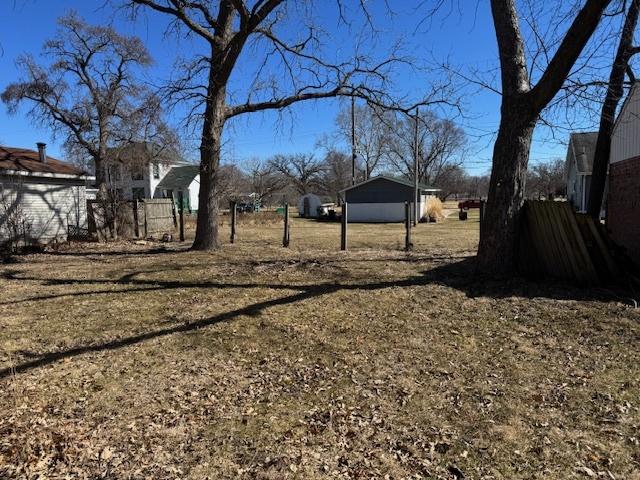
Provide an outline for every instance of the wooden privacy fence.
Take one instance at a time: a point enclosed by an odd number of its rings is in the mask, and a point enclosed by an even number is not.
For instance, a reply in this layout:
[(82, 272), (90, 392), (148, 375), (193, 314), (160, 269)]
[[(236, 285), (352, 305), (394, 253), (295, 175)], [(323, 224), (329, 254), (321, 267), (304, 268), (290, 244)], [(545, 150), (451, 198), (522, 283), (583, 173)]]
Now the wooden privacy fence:
[[(147, 200), (121, 202), (118, 206), (116, 223), (118, 236), (122, 238), (144, 238), (160, 236), (166, 233), (174, 233), (177, 227), (177, 217), (174, 202), (170, 199), (145, 199)], [(88, 200), (87, 205), (89, 233), (96, 235), (101, 240), (109, 239), (109, 229), (106, 223), (101, 202), (96, 200)]]
[(599, 225), (589, 215), (576, 213), (568, 202), (542, 201), (526, 201), (523, 209), (519, 250), (519, 269), (524, 274), (536, 276), (547, 276), (576, 281), (584, 285), (593, 285), (615, 279), (618, 271), (607, 244), (607, 239)]

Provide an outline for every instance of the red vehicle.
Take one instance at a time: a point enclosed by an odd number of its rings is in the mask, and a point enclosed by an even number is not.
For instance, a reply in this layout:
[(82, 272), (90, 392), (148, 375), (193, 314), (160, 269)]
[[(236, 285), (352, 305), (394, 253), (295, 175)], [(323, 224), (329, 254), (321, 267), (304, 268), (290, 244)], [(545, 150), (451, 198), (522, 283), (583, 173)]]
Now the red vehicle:
[(469, 199), (458, 203), (458, 208), (461, 210), (468, 210), (472, 208), (480, 208), (482, 200), (478, 199)]
[[(465, 221), (468, 217), (468, 210), (474, 208), (480, 209), (482, 204), (485, 200), (477, 199), (469, 199), (458, 203), (459, 210), (459, 219)], [(481, 212), (482, 215), (482, 209)]]

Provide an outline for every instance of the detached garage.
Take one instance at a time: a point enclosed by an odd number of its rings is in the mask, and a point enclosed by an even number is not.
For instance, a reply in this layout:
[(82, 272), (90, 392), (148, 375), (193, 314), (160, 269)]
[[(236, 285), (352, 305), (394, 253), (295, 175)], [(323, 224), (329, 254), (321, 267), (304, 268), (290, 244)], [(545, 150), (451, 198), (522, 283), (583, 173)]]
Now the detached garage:
[(87, 228), (86, 207), (86, 182), (94, 178), (87, 176), (84, 171), (72, 165), (46, 156), (45, 144), (38, 144), (38, 151), (0, 146), (0, 247), (20, 243), (48, 243), (55, 239), (66, 239), (71, 228), (82, 229)]
[[(344, 201), (348, 203), (348, 222), (376, 222), (380, 223), (391, 222), (402, 222), (405, 218), (405, 202), (414, 203), (414, 186), (412, 182), (405, 180), (387, 176), (377, 176), (342, 191)], [(419, 203), (418, 208), (420, 219), (426, 215), (426, 204), (429, 199), (434, 197), (439, 190), (422, 184), (419, 187)]]

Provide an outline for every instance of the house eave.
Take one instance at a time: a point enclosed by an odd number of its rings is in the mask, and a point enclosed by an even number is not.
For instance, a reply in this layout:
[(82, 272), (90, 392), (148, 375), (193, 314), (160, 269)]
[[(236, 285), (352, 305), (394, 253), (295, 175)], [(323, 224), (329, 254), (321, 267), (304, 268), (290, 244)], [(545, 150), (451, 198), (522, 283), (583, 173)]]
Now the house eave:
[(42, 172), (33, 172), (20, 170), (16, 170), (0, 169), (0, 175), (9, 176), (32, 177), (40, 178), (61, 179), (69, 179), (87, 181), (95, 181), (95, 176), (85, 175), (77, 175), (56, 173)]

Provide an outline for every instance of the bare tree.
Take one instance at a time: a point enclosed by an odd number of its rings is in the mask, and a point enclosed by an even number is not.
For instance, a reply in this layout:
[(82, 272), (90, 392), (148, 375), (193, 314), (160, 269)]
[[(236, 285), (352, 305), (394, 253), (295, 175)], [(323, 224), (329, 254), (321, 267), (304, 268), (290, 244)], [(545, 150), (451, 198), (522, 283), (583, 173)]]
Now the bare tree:
[(277, 155), (270, 159), (270, 165), (274, 169), (282, 174), (300, 195), (311, 193), (320, 189), (322, 184), (321, 175), (325, 168), (323, 162), (315, 158), (314, 154), (296, 154), (294, 155)]
[[(441, 175), (454, 165), (461, 165), (463, 152), (466, 145), (466, 137), (464, 131), (458, 127), (450, 120), (438, 118), (433, 112), (426, 111), (421, 113), (418, 122), (418, 177), (420, 182), (431, 184), (437, 183)], [(408, 178), (413, 178), (415, 165), (414, 158), (414, 152), (416, 139), (415, 132), (415, 117), (400, 116), (394, 115), (394, 124), (387, 148), (388, 165), (396, 172)]]
[[(345, 55), (343, 49), (334, 49), (331, 53), (323, 50), (329, 38), (318, 24), (318, 6), (322, 4), (322, 16), (326, 15), (326, 2), (288, 2), (284, 0), (118, 0), (132, 7), (134, 14), (138, 7), (146, 7), (167, 15), (172, 20), (171, 27), (201, 39), (206, 49), (202, 55), (185, 61), (181, 77), (170, 84), (166, 91), (176, 100), (193, 102), (193, 118), (201, 119), (200, 163), (201, 179), (198, 222), (193, 248), (201, 250), (213, 249), (218, 247), (217, 215), (218, 211), (218, 173), (223, 134), (228, 121), (242, 115), (265, 110), (280, 110), (298, 102), (346, 95), (374, 99), (381, 104), (385, 102), (390, 70), (399, 59), (391, 55), (374, 62), (361, 51), (366, 42), (359, 42)], [(243, 79), (249, 79), (246, 97), (233, 90), (235, 84), (232, 80), (241, 63), (243, 70)], [(440, 88), (435, 88), (421, 103), (448, 102)], [(338, 1), (336, 24), (344, 23), (346, 11)], [(370, 20), (364, 2), (359, 2), (366, 19)], [(239, 62), (243, 54), (249, 57), (246, 62)]]
[(447, 167), (442, 170), (437, 181), (432, 185), (440, 189), (438, 196), (443, 202), (453, 195), (467, 195), (468, 193), (470, 182), (470, 177), (462, 166), (455, 164)]
[(274, 168), (273, 164), (269, 161), (255, 159), (250, 161), (248, 165), (245, 169), (248, 180), (249, 187), (252, 193), (256, 195), (257, 199), (261, 205), (267, 204), (277, 192), (281, 191), (287, 184), (287, 178), (281, 173)]
[[(357, 154), (364, 174), (364, 180), (370, 179), (371, 175), (382, 168), (388, 153), (392, 135), (393, 113), (374, 105), (365, 104), (361, 106), (356, 106), (354, 114), (355, 119), (354, 123)], [(341, 109), (336, 119), (339, 135), (350, 144), (352, 136), (352, 116), (351, 107)]]
[(351, 163), (351, 157), (345, 153), (337, 150), (332, 150), (327, 151), (323, 161), (324, 166), (320, 180), (322, 188), (322, 193), (330, 197), (336, 202), (339, 198), (339, 192), (351, 185), (351, 176), (352, 172)]
[[(525, 192), (526, 175), (533, 132), (542, 112), (559, 92), (584, 48), (596, 29), (611, 0), (587, 0), (575, 16), (564, 36), (559, 41), (554, 54), (550, 56), (550, 48), (543, 44), (539, 50), (542, 57), (549, 59), (537, 82), (533, 85), (528, 67), (527, 48), (520, 29), (520, 22), (515, 0), (490, 0), (499, 53), (502, 90), (501, 119), (493, 154), (493, 163), (486, 211), (478, 254), (478, 268), (481, 273), (498, 274), (512, 273), (515, 268), (519, 219)], [(537, 57), (532, 60), (533, 65), (540, 67)], [(540, 37), (535, 37), (534, 42), (538, 42)]]
[(566, 192), (566, 186), (565, 161), (560, 158), (552, 160), (537, 164), (528, 170), (528, 174), (526, 188), (526, 197), (531, 198), (539, 198), (544, 197), (549, 200), (557, 196), (563, 196)]
[(117, 236), (115, 222), (119, 193), (109, 187), (109, 151), (132, 143), (150, 141), (158, 145), (175, 143), (175, 136), (162, 120), (159, 100), (136, 78), (135, 70), (151, 65), (151, 57), (139, 38), (120, 35), (111, 27), (89, 25), (73, 13), (58, 20), (59, 29), (56, 36), (44, 44), (43, 54), (53, 62), (46, 66), (39, 65), (31, 55), (19, 57), (18, 64), (24, 75), (23, 79), (8, 86), (0, 96), (13, 114), (22, 103), (30, 104), (29, 114), (34, 122), (49, 126), (55, 134), (63, 136), (67, 150), (71, 155), (93, 164), (100, 198), (105, 204), (105, 216), (113, 236)]
[(47, 66), (38, 65), (32, 56), (25, 55), (18, 59), (18, 65), (24, 73), (24, 79), (7, 87), (2, 94), (2, 99), (13, 114), (23, 102), (31, 105), (30, 116), (36, 122), (50, 126), (55, 133), (63, 136), (68, 149), (91, 160), (94, 164), (97, 184), (100, 189), (105, 188), (107, 180), (105, 169), (109, 150), (136, 141), (152, 141), (161, 145), (168, 139), (174, 140), (170, 130), (161, 120), (159, 100), (144, 87), (134, 73), (137, 68), (150, 66), (152, 59), (139, 38), (120, 35), (111, 27), (89, 25), (73, 13), (58, 20), (59, 30), (55, 38), (45, 43), (43, 54), (54, 62)]
[(640, 48), (633, 45), (634, 35), (638, 21), (640, 6), (640, 0), (631, 0), (623, 27), (617, 51), (610, 75), (606, 93), (600, 116), (599, 132), (595, 150), (592, 171), (591, 184), (587, 210), (592, 217), (599, 219), (605, 186), (610, 154), (611, 144), (616, 112), (624, 91), (625, 72), (629, 73), (631, 80), (635, 81), (629, 62), (632, 56), (640, 52)]

